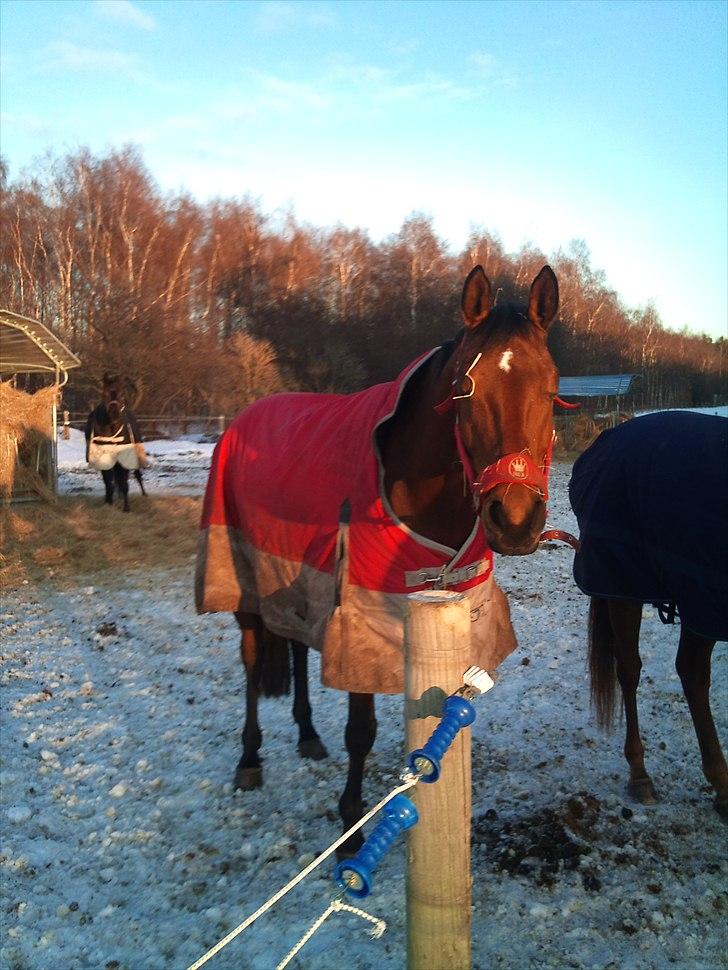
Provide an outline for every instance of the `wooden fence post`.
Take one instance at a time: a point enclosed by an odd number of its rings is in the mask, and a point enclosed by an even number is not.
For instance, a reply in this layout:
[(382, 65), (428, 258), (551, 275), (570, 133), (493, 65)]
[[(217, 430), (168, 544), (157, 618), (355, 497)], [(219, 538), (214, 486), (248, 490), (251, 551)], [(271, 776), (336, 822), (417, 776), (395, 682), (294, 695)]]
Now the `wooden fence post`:
[(225, 432), (225, 415), (218, 415), (217, 418), (218, 433), (221, 435)]
[(70, 440), (70, 415), (68, 410), (63, 410), (63, 436), (64, 440)]
[[(471, 749), (470, 728), (459, 731), (443, 760), (441, 776), (435, 784), (418, 783), (413, 796), (421, 821), (407, 832), (406, 904), (407, 908), (407, 970), (469, 970), (471, 958), (471, 893), (470, 842), (471, 812)], [(405, 626), (405, 696), (406, 752), (422, 747), (438, 724), (444, 700), (462, 685), (462, 676), (470, 664), (471, 623), (469, 602), (465, 594), (448, 591), (431, 591), (411, 594)]]

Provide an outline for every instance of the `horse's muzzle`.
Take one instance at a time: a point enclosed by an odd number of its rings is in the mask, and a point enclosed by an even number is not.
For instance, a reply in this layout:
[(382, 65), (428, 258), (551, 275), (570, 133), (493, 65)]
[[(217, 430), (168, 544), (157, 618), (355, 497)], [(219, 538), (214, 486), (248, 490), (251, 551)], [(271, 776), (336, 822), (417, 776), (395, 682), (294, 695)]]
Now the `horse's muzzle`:
[(488, 542), (492, 550), (503, 555), (527, 555), (535, 551), (546, 521), (546, 504), (542, 495), (529, 487), (518, 485), (501, 485), (487, 492), (482, 498), (481, 517)]

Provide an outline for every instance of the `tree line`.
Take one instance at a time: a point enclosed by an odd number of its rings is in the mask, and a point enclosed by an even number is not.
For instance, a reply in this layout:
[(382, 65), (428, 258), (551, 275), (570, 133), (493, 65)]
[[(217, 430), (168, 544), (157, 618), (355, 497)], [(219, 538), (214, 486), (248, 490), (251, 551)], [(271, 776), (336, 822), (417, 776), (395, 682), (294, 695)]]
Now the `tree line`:
[(726, 401), (726, 340), (666, 330), (654, 307), (627, 308), (601, 272), (593, 268), (586, 243), (575, 240), (548, 258), (532, 245), (507, 254), (496, 234), (484, 229), (474, 230), (462, 251), (453, 255), (425, 215), (413, 214), (393, 236), (375, 244), (363, 229), (314, 227), (291, 216), (268, 216), (249, 196), (201, 203), (184, 194), (165, 194), (157, 186), (137, 149), (129, 147), (96, 156), (86, 149), (37, 162), (34, 173), (10, 180), (6, 164), (0, 162), (0, 306), (42, 321), (80, 357), (84, 366), (72, 373), (65, 404), (81, 411), (96, 399), (104, 371), (128, 377), (136, 410), (156, 414), (232, 414), (257, 397), (286, 388), (346, 393), (394, 377), (409, 360), (454, 335), (459, 328), (459, 294), (465, 274), (478, 262), (485, 268), (500, 301), (525, 301), (531, 280), (546, 261), (556, 270), (561, 292), (560, 318), (548, 335), (552, 353), (563, 375), (633, 372), (641, 375), (628, 406), (645, 409)]

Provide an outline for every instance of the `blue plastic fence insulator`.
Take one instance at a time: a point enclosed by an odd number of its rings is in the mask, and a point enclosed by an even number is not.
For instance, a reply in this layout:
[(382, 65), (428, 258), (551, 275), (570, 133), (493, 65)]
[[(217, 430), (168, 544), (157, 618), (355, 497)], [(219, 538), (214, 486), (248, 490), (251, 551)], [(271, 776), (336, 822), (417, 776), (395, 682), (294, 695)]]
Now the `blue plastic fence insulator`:
[(412, 752), (408, 758), (408, 767), (414, 773), (419, 775), (420, 781), (427, 783), (435, 783), (440, 775), (442, 758), (460, 729), (474, 723), (476, 712), (474, 706), (466, 699), (457, 695), (452, 695), (446, 699), (443, 705), (443, 715), (440, 723), (424, 746)]
[(371, 890), (374, 870), (400, 833), (412, 827), (418, 822), (419, 818), (416, 808), (410, 799), (399, 793), (382, 810), (383, 818), (376, 826), (364, 844), (352, 859), (339, 862), (334, 870), (334, 877), (338, 885), (350, 895), (360, 899), (368, 896)]

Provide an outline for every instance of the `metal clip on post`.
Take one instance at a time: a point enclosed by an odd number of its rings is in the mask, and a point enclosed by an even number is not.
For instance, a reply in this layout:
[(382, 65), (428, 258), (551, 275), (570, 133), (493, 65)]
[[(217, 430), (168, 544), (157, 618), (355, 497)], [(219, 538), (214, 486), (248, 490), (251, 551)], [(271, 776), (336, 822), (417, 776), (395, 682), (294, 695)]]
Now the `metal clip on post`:
[(446, 699), (443, 705), (443, 715), (440, 723), (424, 746), (410, 753), (408, 760), (408, 767), (422, 782), (430, 784), (436, 782), (440, 775), (442, 758), (452, 743), (459, 730), (473, 723), (477, 714), (470, 700), (494, 686), (494, 681), (486, 671), (478, 667), (471, 667), (465, 672), (463, 685), (457, 692)]
[(369, 837), (353, 858), (338, 863), (334, 872), (334, 877), (338, 885), (350, 895), (360, 899), (365, 898), (371, 891), (373, 871), (394, 842), (399, 834), (415, 825), (420, 820), (415, 806), (405, 795), (399, 794), (392, 799), (382, 810), (384, 817), (376, 826)]

